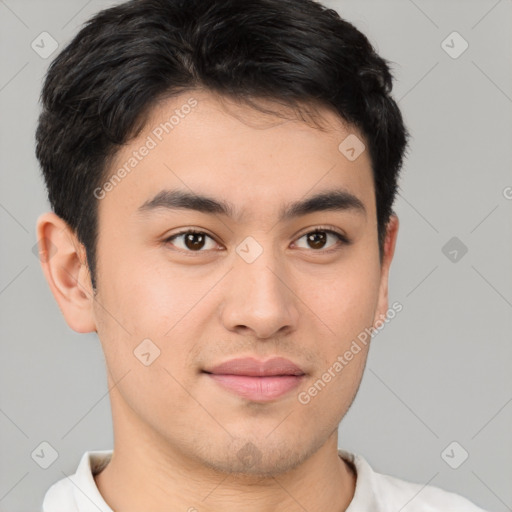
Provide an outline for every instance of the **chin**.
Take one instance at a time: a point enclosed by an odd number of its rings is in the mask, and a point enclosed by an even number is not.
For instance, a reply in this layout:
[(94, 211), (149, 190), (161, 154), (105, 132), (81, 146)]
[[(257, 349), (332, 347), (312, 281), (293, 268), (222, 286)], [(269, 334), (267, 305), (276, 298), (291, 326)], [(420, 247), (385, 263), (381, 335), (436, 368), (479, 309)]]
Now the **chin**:
[(287, 472), (300, 465), (309, 455), (310, 451), (304, 451), (304, 445), (294, 447), (284, 443), (278, 444), (270, 442), (255, 442), (248, 440), (238, 439), (220, 453), (212, 453), (204, 454), (201, 458), (204, 465), (217, 472), (239, 477), (260, 478), (271, 478)]

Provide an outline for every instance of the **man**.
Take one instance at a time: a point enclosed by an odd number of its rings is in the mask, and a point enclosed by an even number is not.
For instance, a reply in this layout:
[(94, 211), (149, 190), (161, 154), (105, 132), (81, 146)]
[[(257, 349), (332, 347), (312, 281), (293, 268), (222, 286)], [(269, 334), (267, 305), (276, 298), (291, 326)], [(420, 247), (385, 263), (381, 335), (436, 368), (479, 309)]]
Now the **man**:
[(464, 498), (447, 491), (376, 473), (361, 456), (338, 449), (338, 426), (356, 396), (370, 345), (361, 334), (380, 325), (395, 308), (388, 305), (388, 277), (400, 223), (392, 208), (408, 137), (399, 109), (390, 96), (392, 78), (386, 62), (375, 53), (365, 36), (333, 12), (310, 0), (138, 0), (107, 9), (93, 17), (51, 65), (42, 91), (43, 108), (37, 131), (37, 150), (53, 210), (37, 220), (43, 271), (68, 325), (78, 333), (97, 332), (105, 355), (114, 429), (114, 450), (85, 452), (75, 475), (55, 483), (44, 497), (43, 512), (281, 511), (482, 511)]

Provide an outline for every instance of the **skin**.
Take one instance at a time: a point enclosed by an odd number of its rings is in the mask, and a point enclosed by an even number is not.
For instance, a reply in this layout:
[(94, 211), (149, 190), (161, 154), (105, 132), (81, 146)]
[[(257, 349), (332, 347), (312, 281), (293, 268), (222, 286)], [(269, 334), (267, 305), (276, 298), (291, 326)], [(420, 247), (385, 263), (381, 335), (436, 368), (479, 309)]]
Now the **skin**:
[[(43, 271), (68, 325), (78, 333), (97, 331), (105, 356), (114, 428), (114, 453), (110, 464), (94, 479), (106, 502), (117, 511), (259, 511), (345, 510), (354, 496), (356, 477), (348, 464), (338, 456), (338, 426), (353, 401), (362, 378), (369, 344), (305, 406), (296, 395), (310, 387), (348, 348), (357, 335), (385, 317), (388, 306), (388, 276), (398, 230), (398, 219), (394, 214), (389, 221), (382, 265), (379, 261), (375, 193), (368, 150), (351, 162), (337, 148), (350, 132), (364, 138), (329, 109), (319, 111), (329, 128), (325, 133), (299, 119), (279, 119), (203, 90), (164, 100), (154, 107), (144, 130), (115, 156), (112, 174), (141, 146), (152, 130), (193, 97), (199, 104), (112, 190), (99, 202), (98, 294), (94, 297), (83, 247), (63, 220), (51, 212), (41, 215), (36, 225), (42, 253), (52, 244), (58, 249), (52, 257), (42, 261)], [(223, 389), (200, 370), (227, 360), (244, 356), (289, 358), (307, 373), (299, 388), (268, 403), (253, 402)], [(139, 216), (137, 207), (164, 189), (180, 188), (230, 202), (244, 216), (238, 219), (188, 210), (162, 210)], [(318, 192), (342, 187), (357, 196), (365, 205), (367, 216), (350, 211), (321, 211), (278, 223), (280, 207)], [(330, 234), (323, 247), (311, 244), (305, 235), (326, 224), (346, 234), (353, 243), (345, 246)], [(238, 245), (249, 235), (261, 246), (263, 253), (250, 265), (235, 252)], [(198, 250), (186, 245), (183, 236), (166, 243), (165, 239), (185, 228), (193, 228), (209, 235)], [(160, 355), (147, 367), (134, 355), (133, 350), (147, 337), (160, 349)], [(251, 463), (239, 455), (241, 449), (252, 451)]]

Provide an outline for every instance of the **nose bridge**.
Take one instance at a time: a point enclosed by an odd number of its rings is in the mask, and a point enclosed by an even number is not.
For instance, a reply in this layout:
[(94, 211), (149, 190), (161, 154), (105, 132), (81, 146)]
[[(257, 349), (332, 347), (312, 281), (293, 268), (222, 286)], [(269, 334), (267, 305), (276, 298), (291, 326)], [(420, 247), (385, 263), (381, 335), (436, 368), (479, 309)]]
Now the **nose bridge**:
[[(279, 255), (272, 244), (270, 236), (266, 237), (256, 235), (246, 237), (236, 248), (237, 256), (235, 263), (235, 268), (237, 272), (237, 279), (251, 289), (252, 298), (256, 299), (260, 296), (283, 294), (283, 285), (284, 276), (279, 275), (285, 272)], [(267, 300), (272, 297), (266, 296)]]
[(283, 262), (271, 241), (271, 237), (263, 237), (249, 236), (237, 246), (232, 277), (232, 286), (229, 303), (225, 304), (224, 319), (231, 327), (244, 326), (253, 330), (261, 337), (269, 336), (286, 326), (294, 325), (298, 317), (293, 298), (293, 294), (289, 288), (288, 280)]

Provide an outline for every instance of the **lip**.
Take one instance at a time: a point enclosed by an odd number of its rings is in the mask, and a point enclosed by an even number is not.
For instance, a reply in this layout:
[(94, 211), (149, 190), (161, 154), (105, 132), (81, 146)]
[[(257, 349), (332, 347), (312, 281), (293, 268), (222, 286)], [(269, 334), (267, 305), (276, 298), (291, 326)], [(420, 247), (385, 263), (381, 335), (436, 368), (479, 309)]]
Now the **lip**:
[(237, 375), (210, 374), (204, 373), (210, 378), (220, 385), (223, 388), (251, 401), (262, 402), (267, 402), (282, 397), (298, 386), (304, 378), (304, 374), (300, 376), (290, 375), (261, 377)]
[(305, 372), (298, 366), (286, 358), (275, 357), (266, 361), (260, 361), (254, 358), (241, 358), (229, 360), (203, 372), (223, 388), (245, 398), (253, 401), (266, 402), (282, 397), (298, 386), (305, 376)]
[(298, 376), (306, 374), (301, 368), (288, 359), (281, 357), (276, 357), (263, 361), (250, 357), (245, 357), (228, 360), (205, 371), (213, 374), (232, 375), (255, 376), (261, 377), (291, 375)]

